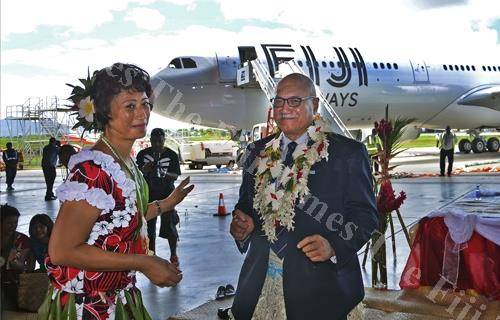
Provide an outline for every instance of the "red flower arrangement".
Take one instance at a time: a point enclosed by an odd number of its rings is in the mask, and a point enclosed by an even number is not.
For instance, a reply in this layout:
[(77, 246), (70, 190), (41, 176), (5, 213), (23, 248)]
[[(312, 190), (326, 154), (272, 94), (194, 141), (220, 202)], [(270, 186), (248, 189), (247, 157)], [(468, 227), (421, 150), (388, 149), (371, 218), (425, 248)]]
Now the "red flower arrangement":
[(385, 237), (385, 233), (389, 224), (392, 220), (391, 212), (395, 211), (399, 214), (399, 209), (407, 197), (405, 192), (401, 191), (397, 197), (392, 186), (390, 172), (395, 166), (390, 167), (390, 160), (403, 151), (401, 148), (402, 137), (404, 132), (404, 127), (413, 122), (413, 119), (403, 119), (399, 118), (394, 121), (390, 121), (386, 115), (386, 119), (374, 123), (373, 133), (377, 139), (377, 149), (375, 161), (380, 165), (381, 171), (375, 184), (375, 191), (377, 195), (377, 207), (379, 214), (379, 233), (372, 236), (372, 287), (384, 289), (387, 287), (386, 252)]
[(393, 211), (398, 210), (406, 199), (406, 193), (402, 190), (397, 198), (394, 189), (392, 188), (392, 184), (390, 180), (385, 180), (381, 182), (381, 183), (377, 200), (377, 208), (380, 213), (389, 213)]

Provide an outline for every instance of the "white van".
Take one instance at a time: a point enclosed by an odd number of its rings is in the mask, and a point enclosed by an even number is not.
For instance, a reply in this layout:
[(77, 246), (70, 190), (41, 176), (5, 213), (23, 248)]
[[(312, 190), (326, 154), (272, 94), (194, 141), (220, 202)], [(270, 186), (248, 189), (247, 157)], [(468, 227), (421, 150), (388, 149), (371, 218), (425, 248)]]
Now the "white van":
[(233, 141), (219, 140), (214, 141), (203, 141), (180, 144), (180, 155), (182, 163), (187, 163), (190, 169), (203, 169), (203, 166), (214, 165), (219, 168), (223, 165), (227, 165), (231, 160), (235, 161), (236, 159), (238, 147), (237, 143)]

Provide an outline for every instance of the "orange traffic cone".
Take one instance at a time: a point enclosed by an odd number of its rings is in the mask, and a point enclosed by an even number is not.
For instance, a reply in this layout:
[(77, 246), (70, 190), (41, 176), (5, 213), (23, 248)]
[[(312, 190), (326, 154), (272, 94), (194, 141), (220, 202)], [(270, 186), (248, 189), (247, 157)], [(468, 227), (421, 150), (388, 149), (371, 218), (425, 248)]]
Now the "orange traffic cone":
[(227, 213), (224, 202), (224, 198), (223, 193), (220, 193), (219, 196), (218, 210), (217, 214), (214, 214), (214, 216), (226, 216), (227, 214)]

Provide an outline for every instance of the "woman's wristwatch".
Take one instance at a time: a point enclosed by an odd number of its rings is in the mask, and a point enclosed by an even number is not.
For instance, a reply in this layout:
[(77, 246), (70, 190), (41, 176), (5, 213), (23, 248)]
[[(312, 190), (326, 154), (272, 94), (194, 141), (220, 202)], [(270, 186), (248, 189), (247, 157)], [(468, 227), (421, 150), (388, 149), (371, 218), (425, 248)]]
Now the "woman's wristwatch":
[(154, 200), (154, 204), (155, 204), (157, 210), (157, 214), (158, 216), (162, 214), (162, 210), (160, 204), (160, 202), (158, 200)]

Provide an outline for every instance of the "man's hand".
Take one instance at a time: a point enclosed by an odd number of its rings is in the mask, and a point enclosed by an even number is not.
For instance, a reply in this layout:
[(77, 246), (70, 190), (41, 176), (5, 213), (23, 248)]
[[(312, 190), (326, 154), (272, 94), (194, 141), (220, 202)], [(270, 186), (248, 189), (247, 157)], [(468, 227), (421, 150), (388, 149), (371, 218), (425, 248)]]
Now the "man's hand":
[(302, 250), (309, 259), (313, 262), (323, 262), (328, 260), (335, 255), (335, 251), (327, 240), (318, 234), (306, 237), (298, 243), (297, 248)]
[(153, 162), (149, 162), (145, 164), (144, 163), (143, 169), (142, 167), (144, 173), (147, 174), (151, 173), (155, 167), (154, 163)]
[(240, 241), (246, 239), (253, 230), (255, 226), (252, 217), (246, 214), (242, 211), (236, 208), (230, 227), (230, 232), (234, 239)]

